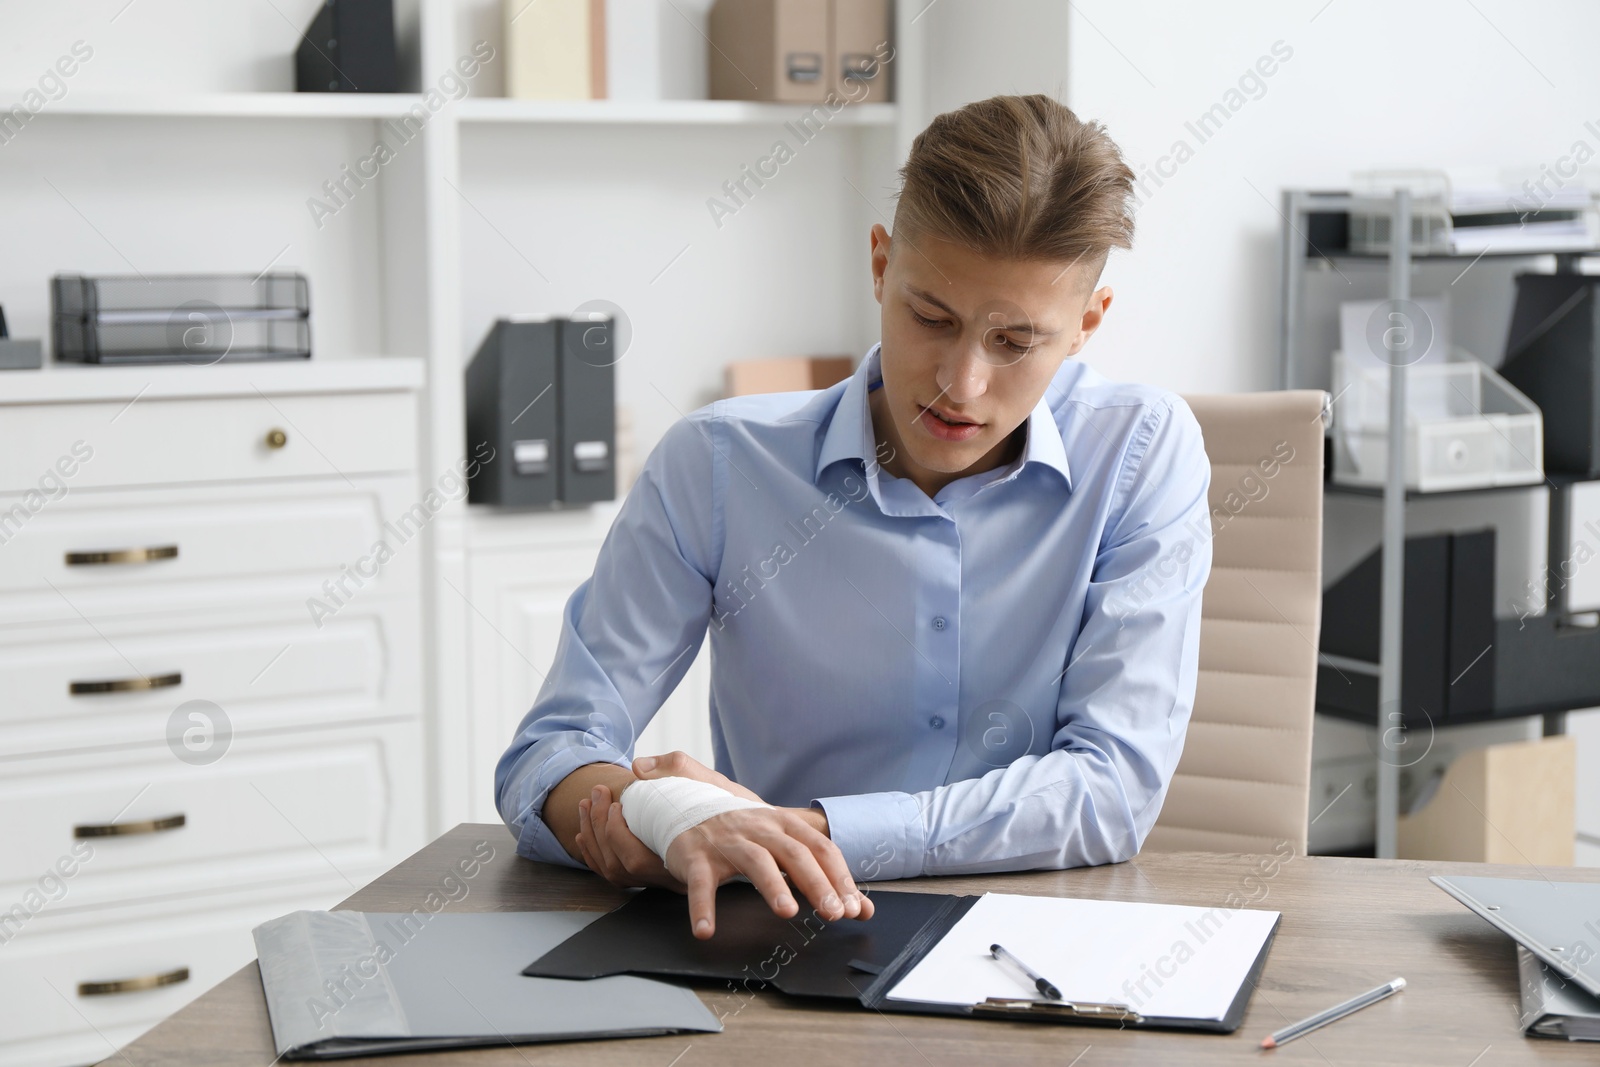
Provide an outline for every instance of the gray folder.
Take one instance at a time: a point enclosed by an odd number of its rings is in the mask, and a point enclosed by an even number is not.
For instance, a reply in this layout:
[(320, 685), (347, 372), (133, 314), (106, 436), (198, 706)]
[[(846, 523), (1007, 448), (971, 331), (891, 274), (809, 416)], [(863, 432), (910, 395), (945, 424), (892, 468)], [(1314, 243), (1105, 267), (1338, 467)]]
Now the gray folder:
[(1520, 944), (1517, 949), (1521, 992), (1520, 1023), (1528, 1035), (1571, 1040), (1600, 1041), (1600, 999), (1586, 993), (1540, 960)]
[(721, 1024), (691, 990), (649, 979), (618, 976), (585, 981), (524, 977), (520, 972), (527, 960), (542, 955), (599, 917), (600, 913), (572, 912), (429, 913), (420, 909), (409, 914), (298, 911), (255, 927), (254, 935), (277, 1053), (283, 1059), (322, 1059), (403, 1051), (721, 1030)]
[(1592, 996), (1600, 996), (1600, 883), (1559, 882), (1540, 878), (1519, 879), (1472, 876), (1432, 876), (1431, 881), (1481, 917), (1501, 930), (1567, 980)]

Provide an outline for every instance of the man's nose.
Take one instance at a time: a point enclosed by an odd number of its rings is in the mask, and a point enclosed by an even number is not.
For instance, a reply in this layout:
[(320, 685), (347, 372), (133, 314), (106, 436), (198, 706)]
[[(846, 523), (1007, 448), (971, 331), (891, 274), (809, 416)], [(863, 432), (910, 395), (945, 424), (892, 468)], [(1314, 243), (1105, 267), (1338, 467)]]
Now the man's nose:
[(983, 339), (981, 335), (973, 341), (961, 346), (959, 350), (941, 364), (937, 377), (943, 395), (953, 404), (964, 404), (976, 400), (986, 392), (990, 367), (982, 352)]

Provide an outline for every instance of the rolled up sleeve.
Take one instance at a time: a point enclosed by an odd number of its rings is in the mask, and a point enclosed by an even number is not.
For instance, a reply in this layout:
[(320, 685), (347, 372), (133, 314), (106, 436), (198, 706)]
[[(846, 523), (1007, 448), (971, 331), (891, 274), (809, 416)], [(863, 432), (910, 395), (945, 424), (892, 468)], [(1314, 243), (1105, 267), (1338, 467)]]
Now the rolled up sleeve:
[(716, 529), (713, 489), (716, 424), (702, 410), (676, 423), (652, 452), (601, 547), (594, 572), (566, 601), (555, 657), (539, 693), (495, 770), (496, 805), (517, 840), (519, 854), (536, 860), (578, 867), (543, 821), (543, 806), (551, 790), (573, 771), (592, 762), (630, 763), (638, 736), (689, 669), (703, 640), (711, 611)]

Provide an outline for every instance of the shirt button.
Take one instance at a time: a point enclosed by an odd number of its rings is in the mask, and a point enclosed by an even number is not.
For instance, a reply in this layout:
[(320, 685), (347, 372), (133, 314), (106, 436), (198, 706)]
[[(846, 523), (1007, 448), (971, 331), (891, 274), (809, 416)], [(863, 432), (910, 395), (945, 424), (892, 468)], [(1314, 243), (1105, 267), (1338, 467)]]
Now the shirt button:
[(935, 616), (932, 620), (933, 629), (941, 631), (945, 629), (947, 625), (947, 621), (945, 617), (941, 616)]
[(941, 717), (936, 715), (929, 719), (929, 725), (935, 729), (942, 728), (946, 721)]

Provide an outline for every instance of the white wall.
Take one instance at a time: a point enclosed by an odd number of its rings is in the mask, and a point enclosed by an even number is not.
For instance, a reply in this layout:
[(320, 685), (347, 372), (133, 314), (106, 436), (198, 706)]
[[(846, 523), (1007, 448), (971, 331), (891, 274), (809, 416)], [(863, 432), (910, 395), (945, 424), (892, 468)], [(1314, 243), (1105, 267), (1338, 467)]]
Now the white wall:
[[(1106, 275), (1118, 301), (1086, 356), (1118, 375), (1196, 392), (1265, 389), (1275, 384), (1279, 191), (1285, 187), (1342, 188), (1356, 168), (1435, 166), (1488, 169), (1555, 162), (1581, 137), (1600, 147), (1584, 121), (1600, 119), (1600, 66), (1594, 62), (1594, 43), (1600, 39), (1600, 5), (1573, 0), (1533, 3), (1504, 0), (1384, 2), (1380, 0), (1230, 0), (1223, 15), (1215, 5), (1077, 0), (1067, 40), (1068, 103), (1082, 116), (1103, 121), (1138, 172), (1168, 153), (1177, 138), (1187, 139), (1196, 153), (1142, 205), (1134, 253), (1114, 257)], [(1185, 129), (1281, 39), (1293, 56), (1203, 145)]]

